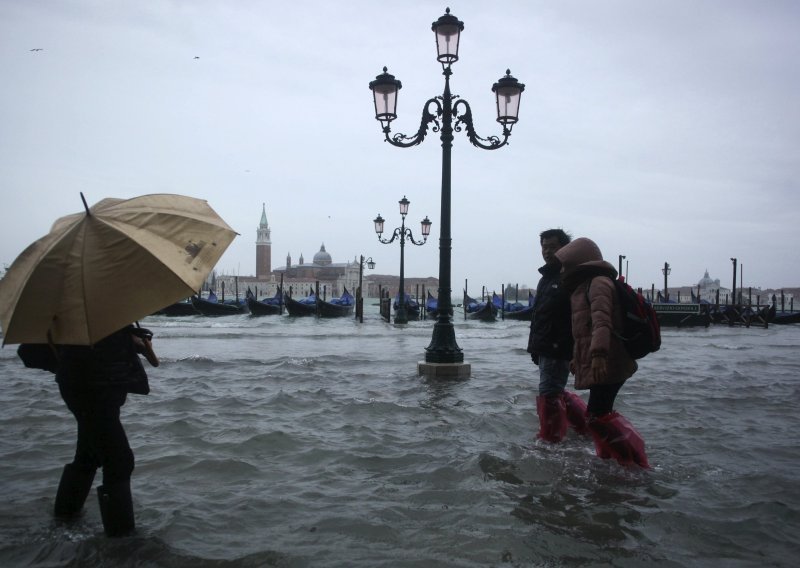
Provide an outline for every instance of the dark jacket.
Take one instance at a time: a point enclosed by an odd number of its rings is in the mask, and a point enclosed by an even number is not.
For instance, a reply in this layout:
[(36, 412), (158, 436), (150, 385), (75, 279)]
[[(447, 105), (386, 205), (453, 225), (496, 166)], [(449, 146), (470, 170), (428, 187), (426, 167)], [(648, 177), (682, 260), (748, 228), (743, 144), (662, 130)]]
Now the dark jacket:
[(57, 346), (58, 362), (56, 373), (56, 381), (62, 386), (76, 390), (91, 390), (107, 388), (119, 389), (129, 393), (148, 394), (149, 390), (147, 375), (136, 351), (132, 336), (133, 327), (129, 326), (118, 331), (90, 346), (62, 345)]
[(542, 266), (539, 270), (542, 276), (537, 286), (534, 309), (527, 350), (531, 354), (534, 361), (538, 363), (539, 355), (560, 359), (568, 360), (572, 357), (573, 343), (571, 326), (570, 303), (569, 295), (562, 287), (560, 281), (560, 265), (556, 263)]

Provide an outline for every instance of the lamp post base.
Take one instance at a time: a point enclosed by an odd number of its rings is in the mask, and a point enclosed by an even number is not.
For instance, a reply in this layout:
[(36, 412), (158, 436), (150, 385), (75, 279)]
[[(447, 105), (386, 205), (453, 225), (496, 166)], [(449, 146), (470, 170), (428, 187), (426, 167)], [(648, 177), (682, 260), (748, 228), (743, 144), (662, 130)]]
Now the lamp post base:
[(418, 375), (438, 379), (455, 379), (457, 380), (470, 378), (471, 374), (471, 364), (462, 362), (456, 363), (432, 363), (421, 361), (418, 364)]

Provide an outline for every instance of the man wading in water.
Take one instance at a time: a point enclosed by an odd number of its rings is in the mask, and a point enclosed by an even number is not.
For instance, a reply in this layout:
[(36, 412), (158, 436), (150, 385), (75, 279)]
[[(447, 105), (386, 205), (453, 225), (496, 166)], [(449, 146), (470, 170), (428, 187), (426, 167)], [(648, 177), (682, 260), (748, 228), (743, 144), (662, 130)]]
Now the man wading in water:
[(537, 410), (540, 425), (538, 437), (549, 442), (560, 442), (566, 434), (568, 422), (581, 434), (586, 432), (585, 413), (586, 405), (577, 394), (564, 391), (569, 375), (569, 363), (573, 353), (570, 304), (569, 294), (562, 288), (560, 281), (561, 264), (554, 254), (571, 241), (570, 235), (561, 229), (549, 229), (540, 234), (541, 253), (546, 264), (538, 269), (542, 276), (537, 287), (533, 314), (527, 350), (539, 369), (539, 384), (537, 400)]

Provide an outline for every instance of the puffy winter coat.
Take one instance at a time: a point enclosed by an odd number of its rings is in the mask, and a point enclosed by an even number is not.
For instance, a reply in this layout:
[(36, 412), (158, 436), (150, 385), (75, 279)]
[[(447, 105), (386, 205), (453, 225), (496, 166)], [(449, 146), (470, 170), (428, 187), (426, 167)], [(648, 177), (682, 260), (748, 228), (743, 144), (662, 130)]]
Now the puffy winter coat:
[(614, 329), (622, 329), (622, 314), (613, 280), (617, 274), (613, 266), (604, 260), (597, 245), (589, 239), (579, 237), (555, 253), (562, 264), (562, 277), (567, 287), (571, 290), (572, 330), (575, 343), (570, 367), (575, 377), (575, 389), (587, 389), (596, 384), (591, 367), (592, 357), (603, 356), (607, 357), (608, 375), (604, 383), (611, 384), (623, 382), (636, 372), (637, 364), (628, 354), (623, 344), (614, 334)]

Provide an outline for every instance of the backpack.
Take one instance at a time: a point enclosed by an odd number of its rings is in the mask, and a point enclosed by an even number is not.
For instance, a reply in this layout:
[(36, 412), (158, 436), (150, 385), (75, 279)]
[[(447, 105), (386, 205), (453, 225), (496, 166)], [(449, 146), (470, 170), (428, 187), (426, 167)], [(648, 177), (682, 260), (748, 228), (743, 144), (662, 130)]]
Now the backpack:
[[(641, 293), (635, 292), (625, 281), (618, 279), (612, 279), (615, 287), (623, 319), (622, 329), (613, 331), (614, 335), (621, 340), (629, 355), (634, 359), (640, 359), (650, 353), (658, 351), (661, 345), (660, 325), (656, 313), (651, 304), (646, 301)], [(587, 287), (586, 296), (589, 303), (589, 287)]]

